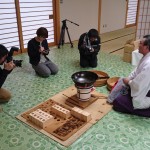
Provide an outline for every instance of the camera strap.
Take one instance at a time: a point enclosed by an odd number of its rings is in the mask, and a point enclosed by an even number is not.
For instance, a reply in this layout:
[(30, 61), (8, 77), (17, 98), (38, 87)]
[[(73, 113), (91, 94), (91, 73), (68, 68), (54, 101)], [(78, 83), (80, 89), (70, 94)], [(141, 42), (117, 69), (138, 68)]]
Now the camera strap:
[(91, 47), (91, 43), (89, 39), (88, 34), (86, 33), (83, 40), (85, 45), (88, 47)]

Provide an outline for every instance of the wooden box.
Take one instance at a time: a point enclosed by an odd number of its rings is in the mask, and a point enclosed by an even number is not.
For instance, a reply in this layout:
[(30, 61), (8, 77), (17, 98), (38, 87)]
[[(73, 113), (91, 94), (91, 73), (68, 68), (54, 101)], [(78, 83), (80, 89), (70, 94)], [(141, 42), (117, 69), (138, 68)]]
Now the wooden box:
[(138, 49), (139, 44), (140, 40), (132, 41), (134, 40), (131, 40), (127, 41), (124, 47), (123, 61), (130, 63), (131, 63), (132, 59), (132, 52), (136, 49)]

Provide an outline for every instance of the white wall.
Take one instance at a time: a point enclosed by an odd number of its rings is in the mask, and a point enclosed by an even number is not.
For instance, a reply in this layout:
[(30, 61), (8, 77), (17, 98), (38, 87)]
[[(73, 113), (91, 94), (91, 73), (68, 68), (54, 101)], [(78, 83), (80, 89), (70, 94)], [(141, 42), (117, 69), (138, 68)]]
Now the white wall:
[[(67, 22), (68, 29), (71, 37), (71, 41), (78, 40), (80, 35), (85, 32), (89, 32), (87, 31), (92, 28), (98, 29), (98, 11), (99, 5), (98, 7), (99, 1), (100, 0), (61, 0), (62, 3), (60, 3), (60, 19), (61, 21), (65, 19), (67, 19), (80, 25), (78, 26), (77, 26), (69, 22)], [(126, 0), (102, 0), (101, 16), (101, 20), (100, 33), (103, 33), (120, 29), (125, 27), (126, 7)], [(65, 40), (65, 42), (69, 42), (68, 37), (66, 37)], [(102, 26), (105, 25), (105, 27)], [(67, 33), (64, 34), (67, 35)]]
[[(67, 19), (80, 25), (78, 26), (77, 26), (69, 22), (67, 22), (68, 29), (71, 37), (71, 41), (78, 40), (80, 35), (85, 32), (89, 32), (87, 31), (92, 28), (98, 29), (98, 6), (99, 0), (62, 0), (63, 3), (60, 3), (60, 19), (61, 21), (65, 19)], [(66, 43), (68, 41), (68, 37), (66, 37), (65, 40)], [(67, 33), (65, 33), (65, 36), (67, 36)], [(62, 26), (62, 23), (61, 24)]]
[(126, 7), (127, 3), (126, 0), (102, 0), (101, 9), (101, 18), (100, 33), (103, 33), (112, 31), (124, 28), (125, 27), (126, 13)]

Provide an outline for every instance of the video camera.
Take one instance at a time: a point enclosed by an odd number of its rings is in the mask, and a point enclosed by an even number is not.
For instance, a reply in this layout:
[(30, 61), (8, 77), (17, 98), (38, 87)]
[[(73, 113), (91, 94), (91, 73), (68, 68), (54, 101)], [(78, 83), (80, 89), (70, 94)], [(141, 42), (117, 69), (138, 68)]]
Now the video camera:
[(18, 52), (19, 48), (14, 46), (12, 47), (11, 48), (6, 59), (7, 61), (8, 62), (13, 61), (13, 62), (16, 66), (17, 67), (22, 67), (22, 61), (24, 60), (13, 60), (13, 55), (14, 51)]

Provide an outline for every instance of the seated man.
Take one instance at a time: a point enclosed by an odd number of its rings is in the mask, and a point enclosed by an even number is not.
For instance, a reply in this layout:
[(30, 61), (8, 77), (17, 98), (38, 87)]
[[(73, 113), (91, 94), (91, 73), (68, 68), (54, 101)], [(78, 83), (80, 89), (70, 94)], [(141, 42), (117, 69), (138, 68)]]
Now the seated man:
[(97, 55), (100, 49), (100, 37), (98, 31), (95, 29), (90, 29), (88, 33), (84, 33), (80, 36), (78, 44), (78, 48), (80, 53), (80, 66), (83, 67), (93, 67), (91, 68), (97, 67)]
[(28, 43), (27, 50), (28, 48), (29, 61), (33, 68), (37, 74), (38, 75), (42, 77), (48, 77), (52, 74), (56, 74), (58, 72), (58, 68), (57, 65), (52, 62), (47, 56), (49, 53), (48, 43), (46, 39), (47, 37), (48, 39), (48, 32), (46, 28), (42, 27), (36, 31), (37, 36), (31, 39)]
[[(128, 77), (120, 79), (108, 97), (108, 102), (112, 103), (113, 105), (114, 110), (125, 113), (134, 114), (132, 115), (137, 115), (141, 116), (150, 117), (150, 76), (149, 78), (150, 72), (150, 35), (146, 35), (140, 42), (139, 49), (139, 53), (143, 54), (143, 56), (138, 65), (135, 69)], [(122, 87), (120, 91), (120, 89), (122, 83)], [(118, 93), (117, 90), (116, 90), (118, 87)]]

